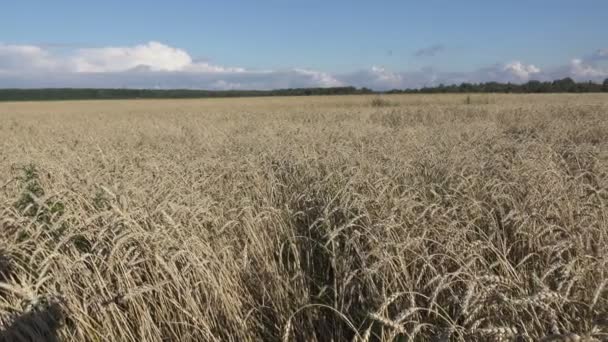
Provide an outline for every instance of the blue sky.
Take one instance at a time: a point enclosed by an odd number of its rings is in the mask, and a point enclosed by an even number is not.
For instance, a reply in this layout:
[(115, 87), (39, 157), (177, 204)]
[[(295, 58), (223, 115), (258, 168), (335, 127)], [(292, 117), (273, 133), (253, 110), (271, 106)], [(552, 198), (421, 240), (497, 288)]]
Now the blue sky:
[[(604, 55), (608, 55), (608, 2), (599, 0), (507, 1), (341, 1), (294, 0), (224, 1), (127, 1), (19, 0), (4, 4), (0, 13), (0, 87), (17, 86), (96, 86), (226, 88), (293, 86), (367, 85), (378, 88), (427, 85), (442, 82), (499, 80), (518, 81), (565, 76), (598, 80), (608, 75)], [(190, 58), (173, 66), (175, 52), (184, 53)], [(38, 70), (40, 80), (32, 73), (19, 77), (26, 70)]]

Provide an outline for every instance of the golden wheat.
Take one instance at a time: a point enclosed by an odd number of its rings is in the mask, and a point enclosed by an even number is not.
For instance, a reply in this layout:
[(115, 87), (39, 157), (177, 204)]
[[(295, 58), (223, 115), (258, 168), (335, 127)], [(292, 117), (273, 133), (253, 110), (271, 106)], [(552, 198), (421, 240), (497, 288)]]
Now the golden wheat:
[(559, 95), (493, 95), (485, 101), (465, 101), (466, 95), (404, 95), (383, 97), (359, 96), (183, 100), (155, 100), (0, 103), (0, 341), (368, 341), (607, 340), (608, 331), (608, 95)]

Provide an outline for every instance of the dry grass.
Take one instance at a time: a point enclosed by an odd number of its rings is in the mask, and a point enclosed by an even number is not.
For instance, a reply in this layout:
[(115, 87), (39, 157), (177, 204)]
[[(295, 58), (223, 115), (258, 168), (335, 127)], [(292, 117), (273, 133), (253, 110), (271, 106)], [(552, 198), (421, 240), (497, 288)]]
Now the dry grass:
[(434, 341), (507, 340), (586, 341), (608, 340), (608, 96), (602, 95), (505, 95), (466, 104), (464, 96), (386, 96), (392, 106), (373, 106), (373, 96), (198, 100), (17, 103), (0, 103), (0, 340), (153, 341)]

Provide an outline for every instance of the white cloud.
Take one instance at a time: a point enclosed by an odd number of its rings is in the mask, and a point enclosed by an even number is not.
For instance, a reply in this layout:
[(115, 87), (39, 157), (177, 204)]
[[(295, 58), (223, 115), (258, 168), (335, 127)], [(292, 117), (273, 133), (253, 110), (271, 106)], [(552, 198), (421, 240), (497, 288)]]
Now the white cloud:
[(196, 61), (185, 51), (157, 42), (148, 43), (131, 47), (113, 47), (78, 49), (65, 56), (54, 55), (41, 47), (20, 45), (0, 45), (0, 87), (119, 87), (142, 88), (194, 88), (217, 89), (263, 89), (309, 87), (331, 87), (340, 86), (344, 84), (328, 73), (307, 69), (279, 70), (250, 70), (239, 67), (226, 67), (203, 61)]
[(593, 80), (594, 81), (600, 81), (604, 78), (608, 77), (608, 67), (605, 63), (608, 59), (608, 48), (601, 48), (588, 55), (581, 58), (572, 59), (569, 65), (559, 68), (554, 74), (567, 73), (569, 77), (579, 81)]
[(8, 45), (0, 43), (0, 72), (10, 72), (15, 70), (32, 69), (51, 69), (57, 67), (56, 63), (47, 51), (37, 46), (25, 45)]
[(409, 73), (392, 72), (383, 67), (377, 66), (373, 66), (369, 69), (359, 71), (352, 73), (340, 75), (338, 78), (343, 79), (344, 83), (359, 87), (366, 87), (374, 89), (383, 89), (402, 88), (409, 83), (410, 76)]
[(595, 66), (580, 59), (575, 59), (571, 61), (570, 68), (570, 73), (573, 78), (578, 79), (595, 79), (603, 77), (608, 77), (608, 69), (605, 69)]
[(371, 69), (371, 75), (375, 76), (376, 81), (381, 82), (388, 84), (392, 84), (396, 85), (401, 83), (403, 79), (401, 75), (397, 73), (391, 72), (383, 67), (373, 66)]
[(401, 72), (393, 72), (381, 67), (374, 66), (369, 70), (360, 71), (350, 74), (342, 75), (341, 78), (347, 80), (347, 84), (369, 87), (382, 90), (400, 88), (413, 88), (431, 86), (436, 86), (440, 84), (446, 84), (475, 83), (492, 81), (520, 83), (525, 82), (537, 76), (542, 77), (541, 70), (537, 67), (533, 65), (529, 65), (519, 62), (512, 62), (507, 64), (498, 64), (488, 67), (466, 72), (449, 72), (437, 70), (433, 68), (425, 68), (419, 71)]
[(188, 53), (180, 49), (170, 47), (161, 43), (155, 42), (150, 42), (144, 45), (139, 45), (132, 47), (112, 47), (100, 48), (80, 49), (73, 58), (72, 62), (76, 72), (115, 72), (124, 71), (141, 66), (146, 67), (153, 71), (178, 71), (192, 65), (192, 59)]
[(224, 67), (215, 65), (205, 62), (199, 62), (197, 63), (192, 63), (184, 67), (181, 71), (193, 72), (206, 73), (204, 72), (211, 73), (216, 73), (227, 72), (239, 73), (247, 71), (243, 68), (233, 67)]
[(579, 81), (591, 80), (600, 82), (608, 76), (608, 71), (602, 64), (608, 57), (608, 49), (600, 49), (585, 57), (574, 59), (568, 64), (552, 68), (542, 68), (519, 61), (493, 65), (475, 70), (454, 72), (428, 68), (412, 71), (394, 71), (378, 66), (348, 73), (332, 73), (302, 68), (283, 70), (256, 70), (239, 67), (222, 66), (205, 61), (196, 61), (184, 50), (156, 42), (127, 47), (114, 47), (77, 49), (59, 54), (53, 50), (33, 45), (9, 45), (0, 43), (0, 87), (67, 87), (188, 88), (211, 89), (273, 89), (282, 88), (352, 86), (383, 90), (397, 88), (412, 88), (445, 84), (474, 83), (491, 81), (521, 83), (533, 79), (544, 81), (567, 77), (571, 77)]
[(318, 84), (319, 87), (337, 87), (345, 85), (329, 74), (327, 73), (312, 70), (302, 69), (295, 69), (294, 71), (299, 74), (306, 77), (310, 77), (313, 82)]
[(539, 68), (533, 65), (526, 65), (519, 61), (517, 61), (506, 64), (503, 69), (506, 72), (515, 76), (521, 81), (528, 81), (532, 76), (541, 72)]
[(213, 83), (212, 83), (210, 88), (213, 89), (233, 90), (238, 89), (242, 89), (242, 84), (238, 83), (231, 83), (224, 80), (219, 80)]

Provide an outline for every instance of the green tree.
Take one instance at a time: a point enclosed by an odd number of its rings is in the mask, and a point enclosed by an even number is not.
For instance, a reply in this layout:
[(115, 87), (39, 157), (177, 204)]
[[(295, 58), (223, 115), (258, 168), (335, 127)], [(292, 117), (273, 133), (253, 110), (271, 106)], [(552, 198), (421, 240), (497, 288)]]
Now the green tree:
[(576, 83), (572, 78), (568, 77), (563, 79), (554, 81), (553, 84), (554, 90), (558, 92), (574, 92), (576, 89)]
[(530, 93), (537, 93), (542, 92), (542, 83), (539, 81), (535, 80), (531, 80), (522, 86), (525, 92)]

